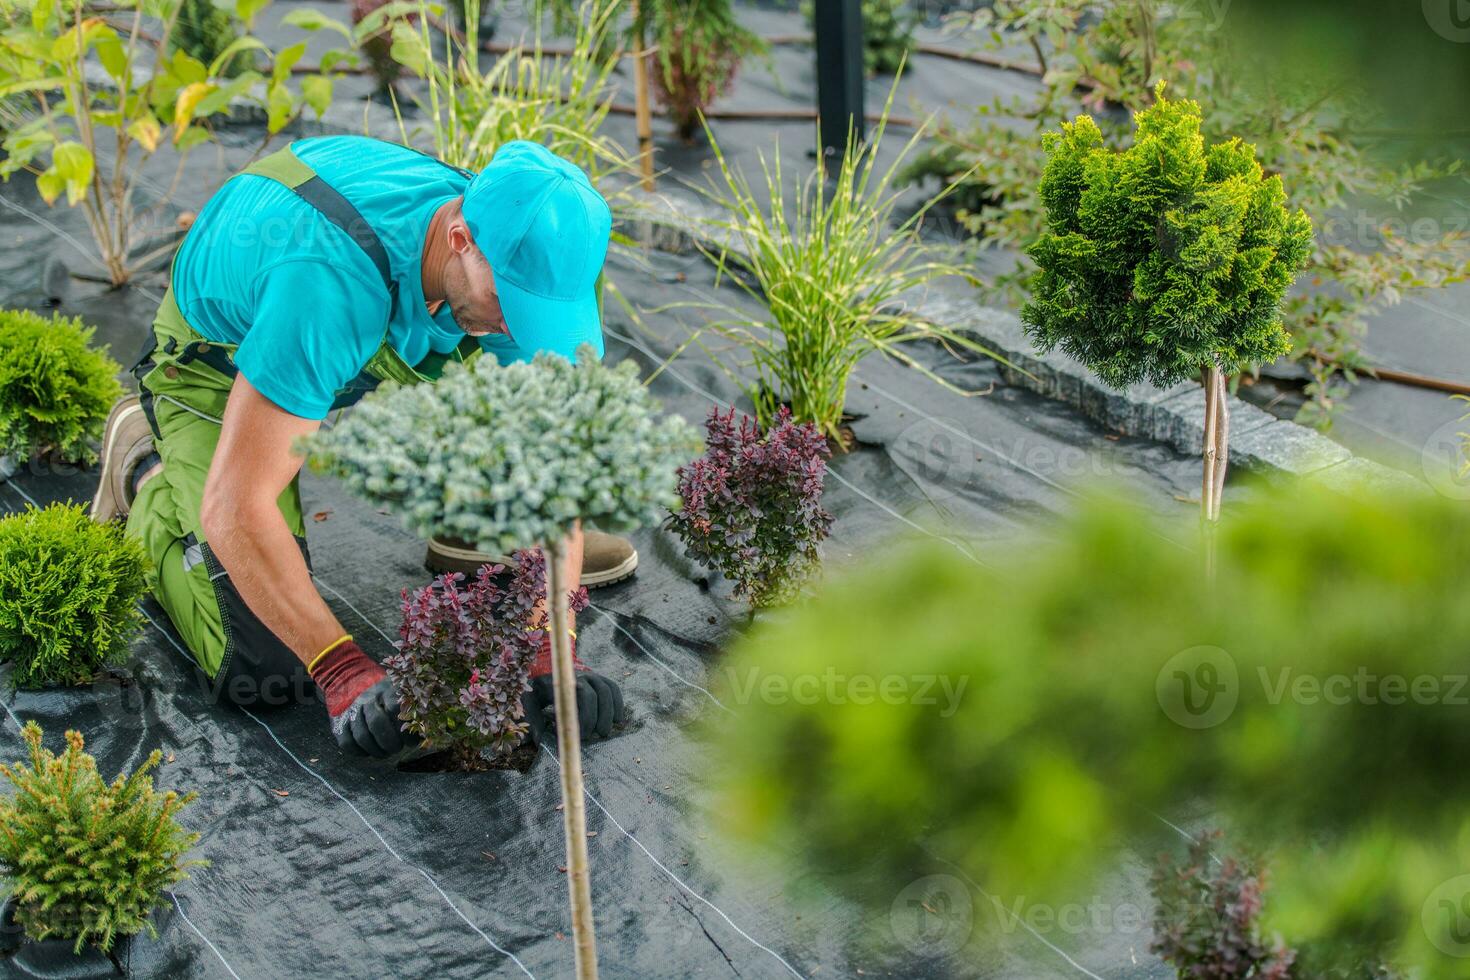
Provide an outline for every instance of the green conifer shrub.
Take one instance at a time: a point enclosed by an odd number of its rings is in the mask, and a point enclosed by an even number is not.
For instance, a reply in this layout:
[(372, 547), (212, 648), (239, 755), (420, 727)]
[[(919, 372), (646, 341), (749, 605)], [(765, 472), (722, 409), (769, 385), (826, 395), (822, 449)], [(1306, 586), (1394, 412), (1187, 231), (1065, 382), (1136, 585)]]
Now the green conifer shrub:
[(1133, 144), (1119, 152), (1109, 149), (1094, 119), (1085, 115), (1042, 138), (1048, 159), (1039, 188), (1049, 227), (1027, 250), (1038, 266), (1031, 297), (1020, 313), (1028, 332), (1044, 352), (1058, 347), (1078, 358), (1113, 387), (1146, 380), (1163, 387), (1205, 375), (1206, 406), (1204, 517), (1216, 520), (1227, 452), (1228, 426), (1223, 376), (1247, 365), (1272, 361), (1291, 348), (1281, 317), (1281, 300), (1312, 252), (1312, 225), (1303, 211), (1289, 212), (1280, 176), (1266, 177), (1251, 146), (1235, 139), (1205, 147), (1198, 103), (1166, 100), (1159, 84), (1154, 105), (1137, 113)]
[(18, 688), (89, 683), (102, 666), (126, 659), (130, 639), (141, 621), (136, 606), (146, 588), (147, 560), (140, 541), (126, 535), (122, 525), (95, 523), (80, 505), (54, 504), (0, 519), (0, 660), (12, 664), (11, 680)]
[(200, 838), (178, 824), (176, 814), (196, 799), (196, 793), (156, 792), (149, 773), (159, 765), (163, 753), (157, 749), (130, 775), (120, 774), (109, 784), (99, 775), (94, 757), (84, 751), (84, 736), (73, 730), (66, 733), (67, 749), (59, 756), (42, 747), (42, 729), (32, 720), (21, 731), (29, 750), (30, 763), (0, 764), (0, 772), (15, 786), (15, 794), (0, 801), (0, 866), (17, 902), (16, 919), (31, 939), (74, 939), (76, 953), (89, 943), (107, 951), (117, 938), (144, 931), (157, 936), (149, 914), (163, 902), (164, 889), (188, 877), (187, 868), (207, 863), (183, 857)]
[(503, 366), (484, 356), (466, 366), (452, 363), (438, 384), (403, 387), (387, 384), (364, 399), (342, 422), (303, 441), (312, 465), (338, 474), (353, 492), (398, 513), (416, 533), (463, 539), (486, 551), (503, 553), (525, 546), (539, 546), (546, 555), (556, 722), (577, 977), (596, 977), (596, 967), (577, 710), (568, 616), (569, 590), (562, 571), (563, 542), (580, 521), (614, 532), (657, 523), (677, 501), (675, 469), (700, 447), (694, 428), (679, 416), (658, 417), (656, 403), (638, 379), (633, 361), (607, 368), (589, 345), (580, 347), (574, 363), (545, 352), (530, 362)]
[(37, 452), (69, 461), (95, 461), (96, 453), (88, 441), (100, 438), (105, 417), (123, 390), (116, 377), (122, 368), (104, 352), (89, 346), (95, 329), (83, 325), (80, 319), (56, 315), (46, 318), (25, 310), (0, 310), (0, 454), (26, 458)]

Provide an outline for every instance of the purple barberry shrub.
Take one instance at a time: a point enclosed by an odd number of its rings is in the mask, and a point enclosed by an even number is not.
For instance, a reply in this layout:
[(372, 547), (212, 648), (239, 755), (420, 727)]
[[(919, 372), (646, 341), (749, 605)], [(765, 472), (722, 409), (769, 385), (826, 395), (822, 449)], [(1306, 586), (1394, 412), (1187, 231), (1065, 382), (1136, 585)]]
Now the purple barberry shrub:
[[(503, 754), (518, 745), (527, 729), (520, 697), (529, 687), (529, 672), (544, 641), (545, 622), (536, 609), (546, 592), (545, 558), (539, 549), (517, 551), (515, 570), (505, 586), (495, 579), (505, 566), (484, 566), (466, 585), (463, 573), (444, 574), (422, 589), (402, 592), (403, 619), (395, 652), (383, 664), (398, 690), (406, 729), (422, 737), (429, 748), (447, 748), (460, 767), (472, 767), (484, 748)], [(571, 609), (579, 611), (587, 606), (587, 593), (581, 588), (570, 596)]]
[(682, 509), (673, 515), (669, 525), (685, 544), (687, 554), (706, 567), (717, 570), (734, 582), (735, 592), (757, 606), (773, 606), (790, 601), (821, 564), (817, 545), (828, 536), (833, 517), (820, 506), (829, 445), (815, 425), (794, 423), (784, 406), (769, 429), (762, 433), (754, 419), (729, 411), (712, 410), (706, 423), (706, 454), (678, 470)]
[(1270, 941), (1263, 940), (1257, 920), (1261, 912), (1265, 888), (1263, 877), (1237, 858), (1227, 856), (1215, 862), (1214, 851), (1220, 835), (1216, 832), (1204, 835), (1191, 845), (1187, 859), (1178, 865), (1167, 855), (1162, 856), (1151, 878), (1151, 890), (1156, 902), (1151, 950), (1174, 967), (1179, 977), (1194, 980), (1242, 980), (1246, 978), (1285, 980), (1292, 976), (1296, 952), (1277, 937)]

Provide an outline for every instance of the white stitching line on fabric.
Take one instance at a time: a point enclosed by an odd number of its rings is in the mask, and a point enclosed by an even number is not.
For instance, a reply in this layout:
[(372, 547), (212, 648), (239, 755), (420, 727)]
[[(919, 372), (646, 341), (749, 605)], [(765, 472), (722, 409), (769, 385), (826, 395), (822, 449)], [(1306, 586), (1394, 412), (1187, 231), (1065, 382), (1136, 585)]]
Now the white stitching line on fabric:
[[(759, 942), (734, 923), (725, 912), (698, 893), (671, 871), (609, 812), (594, 795), (584, 787), (584, 795), (630, 840), (667, 876), (688, 894), (713, 910), (738, 934), (758, 948), (772, 956), (794, 976), (800, 980), (804, 980), (803, 976), (783, 958), (773, 950)], [(552, 757), (560, 771), (561, 765), (559, 759), (544, 742), (541, 747)]]
[[(421, 874), (440, 895), (452, 911), (495, 950), (508, 957), (529, 977), (535, 978), (515, 954), (501, 947), (466, 916), (425, 870), (402, 857), (364, 816), (358, 808), (319, 773), (305, 764), (280, 740), (268, 725), (248, 709), (241, 707), (241, 711), (263, 728), (279, 748), (300, 768), (312, 776), (349, 808), (395, 859)], [(155, 630), (182, 654), (188, 656), (181, 646), (144, 611), (145, 617)]]

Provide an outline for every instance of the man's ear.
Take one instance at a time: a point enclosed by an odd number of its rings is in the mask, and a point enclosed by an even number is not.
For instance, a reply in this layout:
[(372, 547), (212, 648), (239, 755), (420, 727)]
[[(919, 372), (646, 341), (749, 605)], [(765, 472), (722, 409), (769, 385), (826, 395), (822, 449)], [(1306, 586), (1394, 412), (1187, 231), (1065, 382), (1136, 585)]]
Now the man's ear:
[(468, 228), (461, 217), (450, 222), (448, 229), (448, 239), (451, 250), (457, 254), (463, 254), (473, 246), (473, 240)]

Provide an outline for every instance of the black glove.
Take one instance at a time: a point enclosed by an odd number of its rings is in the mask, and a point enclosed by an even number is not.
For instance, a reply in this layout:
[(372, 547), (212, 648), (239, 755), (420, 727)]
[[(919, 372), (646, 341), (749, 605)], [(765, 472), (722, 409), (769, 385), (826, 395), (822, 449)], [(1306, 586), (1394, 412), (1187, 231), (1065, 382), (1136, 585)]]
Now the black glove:
[[(610, 736), (614, 725), (623, 723), (627, 718), (622, 694), (618, 684), (603, 675), (585, 669), (577, 672), (576, 679), (577, 703), (581, 738), (586, 741), (595, 734), (602, 737)], [(531, 688), (522, 694), (522, 703), (528, 724), (527, 736), (534, 746), (555, 738), (552, 734), (555, 700), (553, 678), (549, 673), (531, 678)]]
[(347, 752), (379, 758), (387, 758), (397, 754), (418, 739), (403, 733), (399, 718), (400, 710), (397, 692), (391, 681), (385, 677), (360, 694), (343, 713), (332, 719), (332, 729), (339, 747)]

